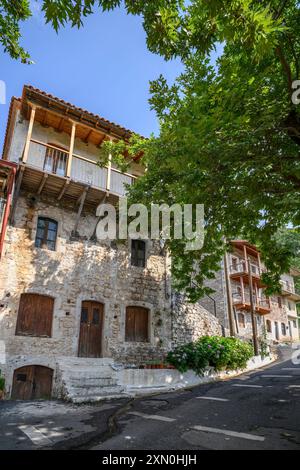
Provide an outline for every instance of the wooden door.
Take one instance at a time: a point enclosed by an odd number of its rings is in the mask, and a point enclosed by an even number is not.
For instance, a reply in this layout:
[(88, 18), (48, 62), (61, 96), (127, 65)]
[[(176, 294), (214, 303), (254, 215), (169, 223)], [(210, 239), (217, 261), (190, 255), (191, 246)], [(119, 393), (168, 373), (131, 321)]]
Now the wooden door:
[(275, 336), (276, 340), (279, 340), (279, 329), (278, 322), (275, 322)]
[(82, 301), (81, 318), (80, 324), (79, 347), (79, 351), (78, 353), (79, 357), (101, 357), (102, 349), (102, 337), (103, 315), (104, 309), (103, 304), (91, 301)]
[(48, 399), (51, 397), (53, 373), (52, 369), (42, 366), (30, 365), (32, 366), (25, 366), (14, 371), (13, 384), (11, 398), (14, 399), (24, 400), (41, 399), (41, 398)]

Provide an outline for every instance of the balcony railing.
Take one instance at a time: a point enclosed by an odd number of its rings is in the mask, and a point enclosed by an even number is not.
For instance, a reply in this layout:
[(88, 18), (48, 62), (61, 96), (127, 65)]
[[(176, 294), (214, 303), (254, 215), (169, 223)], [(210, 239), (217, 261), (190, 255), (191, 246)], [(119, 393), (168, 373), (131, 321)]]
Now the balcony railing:
[[(242, 262), (235, 263), (230, 265), (230, 272), (231, 274), (242, 273), (248, 273), (248, 263), (244, 260), (240, 261)], [(264, 271), (264, 269), (253, 263), (250, 263), (251, 274), (255, 276), (260, 276)]]
[[(255, 308), (271, 309), (271, 305), (270, 300), (268, 297), (262, 296), (258, 297), (254, 294), (253, 299), (253, 300)], [(240, 304), (251, 305), (250, 297), (250, 293), (246, 292), (244, 293), (244, 297), (240, 292), (236, 292), (232, 294), (234, 304)]]
[[(83, 183), (94, 187), (101, 190), (109, 191), (120, 196), (124, 196), (126, 192), (125, 184), (129, 185), (133, 184), (136, 177), (127, 173), (123, 173), (117, 169), (105, 167), (101, 167), (95, 162), (77, 154), (73, 154), (72, 159), (70, 176), (73, 181)], [(67, 177), (68, 160), (69, 156), (67, 151), (56, 146), (37, 141), (32, 139), (30, 145), (27, 162), (30, 166), (49, 173), (63, 177)], [(108, 177), (110, 170), (110, 178)], [(108, 183), (110, 179), (110, 186)]]
[(295, 293), (295, 289), (293, 284), (287, 281), (281, 280), (280, 281), (281, 286), (282, 284), (282, 289), (287, 292), (294, 294)]

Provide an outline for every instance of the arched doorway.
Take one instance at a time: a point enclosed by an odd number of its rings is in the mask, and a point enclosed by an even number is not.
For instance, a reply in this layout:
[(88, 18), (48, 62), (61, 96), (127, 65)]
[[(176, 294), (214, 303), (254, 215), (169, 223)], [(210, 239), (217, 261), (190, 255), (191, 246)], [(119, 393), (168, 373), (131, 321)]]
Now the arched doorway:
[(38, 399), (47, 399), (51, 398), (53, 374), (53, 370), (47, 367), (36, 365), (30, 365), (19, 368), (14, 371), (13, 382), (11, 397), (13, 399), (27, 400)]
[(83, 357), (96, 358), (101, 357), (102, 351), (102, 335), (103, 323), (104, 305), (100, 303), (92, 301), (83, 301), (82, 304), (81, 311), (80, 330), (79, 341), (78, 356)]

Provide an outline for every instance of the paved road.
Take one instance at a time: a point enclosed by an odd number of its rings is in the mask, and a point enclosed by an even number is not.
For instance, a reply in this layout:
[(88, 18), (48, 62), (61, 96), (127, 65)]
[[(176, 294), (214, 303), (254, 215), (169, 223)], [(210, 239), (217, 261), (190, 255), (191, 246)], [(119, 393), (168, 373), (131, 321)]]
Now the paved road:
[[(235, 379), (197, 387), (191, 390), (170, 394), (161, 394), (155, 397), (134, 401), (130, 409), (119, 419), (120, 433), (106, 440), (93, 448), (106, 450), (115, 449), (142, 449), (153, 450), (166, 449), (170, 450), (197, 449), (300, 449), (300, 366), (296, 366), (289, 359), (268, 368), (241, 376)], [(284, 351), (285, 356), (290, 352), (290, 348)]]
[(42, 448), (111, 450), (116, 449), (170, 450), (203, 449), (300, 449), (300, 365), (294, 365), (288, 357), (292, 349), (287, 348), (282, 350), (284, 354), (282, 361), (272, 366), (228, 381), (198, 386), (190, 390), (167, 393), (132, 400), (126, 399), (91, 405), (74, 405), (56, 401), (18, 402), (0, 402), (0, 449), (38, 449)]

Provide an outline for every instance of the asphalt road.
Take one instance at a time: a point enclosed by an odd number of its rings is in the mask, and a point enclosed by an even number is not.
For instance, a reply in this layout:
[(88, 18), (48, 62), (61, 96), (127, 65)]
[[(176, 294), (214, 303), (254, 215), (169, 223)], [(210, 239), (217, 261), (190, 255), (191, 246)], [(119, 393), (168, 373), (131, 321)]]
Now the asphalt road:
[(300, 449), (300, 365), (296, 365), (289, 359), (291, 348), (283, 349), (284, 361), (267, 368), (244, 375), (232, 380), (199, 386), (188, 391), (164, 394), (150, 398), (135, 400), (129, 410), (119, 420), (120, 432), (93, 448), (105, 450), (122, 449), (170, 450), (203, 449)]
[(93, 405), (77, 405), (54, 401), (23, 402), (19, 401), (0, 402), (0, 449), (47, 449), (151, 450), (226, 449), (300, 449), (300, 365), (295, 364), (290, 360), (291, 348), (283, 348), (281, 361), (268, 368), (242, 375), (235, 379), (198, 386), (192, 389), (135, 399), (116, 400)]

